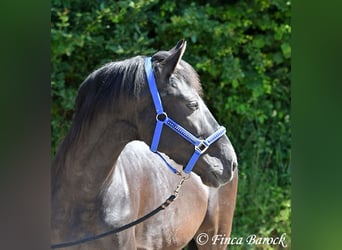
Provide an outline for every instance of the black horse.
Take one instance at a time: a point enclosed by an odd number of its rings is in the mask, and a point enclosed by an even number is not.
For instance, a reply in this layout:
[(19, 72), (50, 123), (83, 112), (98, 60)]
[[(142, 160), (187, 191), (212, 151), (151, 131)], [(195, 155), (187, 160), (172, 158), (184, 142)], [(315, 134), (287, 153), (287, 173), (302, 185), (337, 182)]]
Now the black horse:
[[(155, 130), (156, 120), (155, 104), (152, 99), (145, 71), (145, 57), (139, 56), (124, 61), (109, 63), (89, 75), (80, 88), (77, 96), (74, 119), (70, 130), (59, 148), (53, 163), (52, 172), (52, 243), (59, 243), (96, 235), (110, 229), (117, 227), (116, 222), (110, 223), (110, 207), (106, 207), (104, 200), (104, 191), (108, 186), (108, 181), (115, 171), (116, 162), (125, 145), (134, 140), (141, 140), (150, 145)], [(171, 50), (158, 52), (150, 59), (152, 72), (155, 77), (156, 87), (163, 104), (165, 114), (178, 122), (178, 126), (205, 144), (201, 145), (195, 145), (195, 150), (200, 150), (200, 156), (193, 170), (201, 179), (204, 184), (214, 187), (218, 187), (229, 182), (233, 179), (237, 163), (236, 154), (226, 134), (216, 139), (208, 149), (207, 139), (212, 137), (220, 127), (206, 106), (201, 98), (201, 86), (197, 75), (191, 66), (181, 59), (186, 47), (186, 42), (182, 40)], [(194, 151), (194, 146), (181, 136), (177, 135), (172, 128), (166, 127), (161, 134), (158, 150), (162, 151), (177, 163), (183, 166), (187, 164)], [(71, 249), (134, 249), (138, 247), (135, 237), (118, 237), (119, 234), (68, 248)], [(132, 184), (132, 188), (144, 179), (142, 175), (137, 175)], [(124, 224), (126, 216), (121, 214)], [(138, 216), (137, 211), (133, 217)], [(118, 200), (121, 205), (126, 206)]]

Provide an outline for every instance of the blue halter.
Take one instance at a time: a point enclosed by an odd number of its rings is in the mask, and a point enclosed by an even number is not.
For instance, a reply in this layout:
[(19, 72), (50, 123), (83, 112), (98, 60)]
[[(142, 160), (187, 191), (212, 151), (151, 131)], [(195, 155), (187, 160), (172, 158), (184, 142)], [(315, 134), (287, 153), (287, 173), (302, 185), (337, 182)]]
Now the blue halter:
[(222, 126), (210, 136), (203, 140), (198, 138), (192, 134), (180, 125), (167, 116), (168, 115), (164, 112), (160, 96), (157, 87), (152, 67), (151, 58), (147, 57), (145, 60), (145, 70), (147, 78), (150, 91), (153, 101), (157, 115), (156, 116), (156, 125), (151, 145), (150, 150), (160, 156), (171, 170), (175, 173), (180, 173), (166, 161), (158, 151), (158, 147), (163, 127), (163, 125), (166, 125), (193, 145), (194, 145), (194, 152), (187, 164), (183, 170), (183, 172), (187, 174), (191, 172), (200, 156), (207, 150), (209, 146), (215, 142), (220, 138), (226, 133), (226, 129)]

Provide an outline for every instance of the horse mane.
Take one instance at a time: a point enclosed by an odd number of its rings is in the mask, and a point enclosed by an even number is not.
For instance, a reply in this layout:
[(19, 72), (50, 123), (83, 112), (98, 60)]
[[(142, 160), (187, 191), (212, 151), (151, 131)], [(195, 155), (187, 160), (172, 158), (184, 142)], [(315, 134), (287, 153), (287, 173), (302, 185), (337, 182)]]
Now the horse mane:
[[(71, 127), (59, 148), (56, 158), (60, 156), (64, 157), (71, 146), (78, 142), (81, 133), (87, 125), (91, 124), (96, 115), (102, 111), (110, 111), (116, 108), (119, 101), (123, 98), (127, 102), (133, 98), (139, 98), (144, 85), (146, 84), (146, 80), (143, 56), (137, 56), (122, 61), (112, 62), (108, 63), (91, 73), (80, 86), (78, 92), (75, 103), (75, 110)], [(181, 61), (180, 63), (181, 69), (174, 72), (177, 78), (182, 78), (192, 85), (199, 94), (202, 95), (202, 90), (197, 73), (187, 62)], [(166, 51), (159, 51), (152, 57), (154, 61), (163, 61), (170, 53)]]
[(79, 89), (75, 104), (75, 113), (74, 117), (75, 123), (91, 122), (95, 113), (101, 110), (113, 107), (118, 103), (119, 98), (130, 98), (139, 96), (143, 84), (146, 80), (145, 79), (144, 64), (143, 57), (139, 56), (121, 61), (108, 63), (91, 73), (81, 85)]
[(75, 109), (71, 127), (60, 146), (56, 156), (65, 157), (68, 150), (73, 145), (77, 143), (84, 128), (89, 125), (100, 111), (106, 111), (115, 108), (121, 98), (132, 98), (139, 96), (140, 91), (145, 81), (144, 60), (142, 56), (137, 56), (126, 60), (108, 63), (97, 69), (88, 76), (79, 87), (77, 96), (75, 102)]

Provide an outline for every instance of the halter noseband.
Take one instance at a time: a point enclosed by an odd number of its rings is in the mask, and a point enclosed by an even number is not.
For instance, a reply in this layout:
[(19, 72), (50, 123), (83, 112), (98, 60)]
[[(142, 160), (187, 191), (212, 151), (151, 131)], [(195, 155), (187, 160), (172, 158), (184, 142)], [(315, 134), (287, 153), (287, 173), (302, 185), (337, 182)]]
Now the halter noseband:
[(194, 152), (187, 164), (183, 170), (183, 172), (187, 174), (191, 172), (197, 161), (202, 154), (207, 150), (209, 146), (215, 142), (220, 138), (226, 133), (226, 129), (222, 126), (216, 131), (204, 140), (198, 138), (170, 118), (168, 116), (164, 111), (159, 93), (157, 87), (152, 67), (151, 57), (145, 57), (145, 70), (150, 91), (153, 101), (157, 115), (156, 116), (156, 125), (151, 145), (150, 150), (155, 153), (162, 157), (169, 167), (173, 172), (177, 173), (178, 171), (169, 164), (165, 160), (158, 151), (158, 147), (163, 127), (163, 124), (167, 126), (193, 145), (194, 145)]

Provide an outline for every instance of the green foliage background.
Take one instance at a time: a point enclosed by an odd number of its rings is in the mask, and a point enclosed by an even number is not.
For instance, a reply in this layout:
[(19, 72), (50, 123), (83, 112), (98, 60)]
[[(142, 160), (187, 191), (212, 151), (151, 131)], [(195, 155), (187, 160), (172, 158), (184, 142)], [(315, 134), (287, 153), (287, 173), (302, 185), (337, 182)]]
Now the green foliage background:
[[(170, 49), (180, 38), (184, 38), (189, 42), (184, 57), (199, 73), (204, 90), (206, 103), (220, 122), (228, 128), (228, 134), (238, 154), (240, 175), (237, 203), (233, 226), (232, 237), (246, 237), (251, 234), (273, 237), (286, 233), (287, 245), (291, 245), (290, 213), (291, 201), (290, 145), (291, 140), (290, 127), (290, 71), (291, 47), (290, 43), (291, 29), (290, 21), (291, 2), (282, 0), (201, 1), (143, 0), (128, 1), (90, 0), (52, 0), (51, 11), (51, 56), (52, 72), (51, 76), (52, 114), (52, 154), (70, 126), (78, 87), (88, 74), (101, 65), (112, 60), (118, 60), (140, 54), (149, 55), (160, 49)], [(266, 245), (254, 246), (243, 245), (243, 249), (274, 249)], [(241, 246), (230, 246), (229, 249), (241, 249)]]

